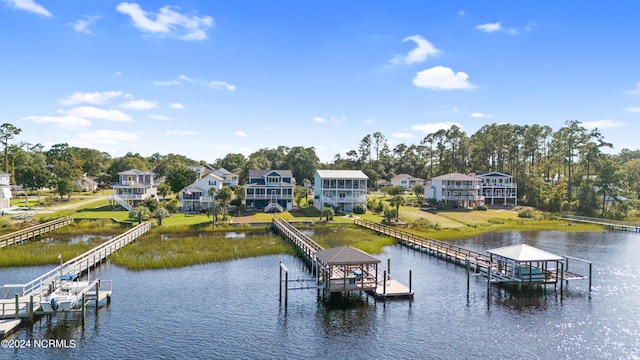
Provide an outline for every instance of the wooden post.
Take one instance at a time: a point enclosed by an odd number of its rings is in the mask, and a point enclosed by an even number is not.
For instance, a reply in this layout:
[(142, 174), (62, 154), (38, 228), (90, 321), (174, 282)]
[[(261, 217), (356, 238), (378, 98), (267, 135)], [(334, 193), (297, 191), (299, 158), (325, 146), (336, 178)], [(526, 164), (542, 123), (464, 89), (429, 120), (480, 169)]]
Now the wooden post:
[(466, 266), (467, 284), (467, 297), (469, 296), (470, 286), (470, 264), (469, 259), (467, 256), (465, 262)]
[(492, 263), (491, 262), (488, 264), (487, 273), (487, 279), (488, 277), (487, 284), (487, 294), (489, 297), (490, 292), (490, 288), (491, 272)]
[(86, 319), (86, 293), (83, 293), (82, 296), (82, 308), (81, 306), (82, 312), (81, 310), (82, 318), (83, 325)]
[(561, 295), (563, 294), (563, 290), (564, 274), (564, 265), (563, 263), (559, 263), (560, 267), (560, 291)]
[(285, 272), (285, 309), (287, 308), (288, 298), (288, 272), (289, 271)]
[(99, 297), (100, 281), (97, 281), (95, 286), (96, 288), (96, 309), (98, 309), (99, 305)]
[(412, 270), (409, 270), (409, 293), (413, 292), (412, 291)]
[(387, 295), (386, 294), (386, 287), (387, 275), (387, 271), (384, 271), (383, 274), (383, 294)]
[(15, 294), (15, 318), (18, 319), (19, 319), (19, 294)]
[(33, 323), (35, 319), (34, 304), (34, 296), (32, 295), (30, 296), (29, 311), (29, 318), (31, 323)]
[(389, 276), (391, 276), (390, 265), (390, 260), (388, 257), (387, 262), (387, 272)]
[(282, 300), (282, 270), (283, 272), (282, 266), (282, 262), (280, 262), (279, 273), (279, 302), (283, 301)]
[(589, 295), (591, 294), (592, 280), (592, 263), (589, 263)]

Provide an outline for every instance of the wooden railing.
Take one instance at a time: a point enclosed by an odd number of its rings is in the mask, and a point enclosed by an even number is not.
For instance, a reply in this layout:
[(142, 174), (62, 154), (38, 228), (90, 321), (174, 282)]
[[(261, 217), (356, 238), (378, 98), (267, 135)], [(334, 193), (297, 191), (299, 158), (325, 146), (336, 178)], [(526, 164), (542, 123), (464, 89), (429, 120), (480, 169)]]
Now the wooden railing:
[(355, 219), (354, 223), (361, 226), (392, 237), (403, 243), (411, 245), (414, 248), (420, 248), (439, 256), (462, 265), (468, 260), (474, 269), (487, 268), (490, 263), (490, 259), (487, 254), (479, 252), (438, 240), (419, 235), (403, 230), (373, 222), (366, 220)]
[(300, 231), (283, 219), (273, 219), (272, 224), (278, 232), (294, 243), (298, 248), (312, 263), (316, 262), (315, 252), (324, 250), (324, 248), (318, 244), (311, 238)]
[(29, 240), (35, 237), (67, 225), (72, 223), (73, 219), (69, 217), (58, 219), (44, 223), (25, 229), (14, 232), (0, 236), (0, 248), (19, 243), (25, 241)]
[(597, 224), (606, 226), (624, 228), (628, 228), (636, 231), (640, 231), (640, 223), (631, 222), (625, 221), (613, 220), (601, 218), (588, 217), (571, 215), (563, 215), (562, 219), (570, 221)]

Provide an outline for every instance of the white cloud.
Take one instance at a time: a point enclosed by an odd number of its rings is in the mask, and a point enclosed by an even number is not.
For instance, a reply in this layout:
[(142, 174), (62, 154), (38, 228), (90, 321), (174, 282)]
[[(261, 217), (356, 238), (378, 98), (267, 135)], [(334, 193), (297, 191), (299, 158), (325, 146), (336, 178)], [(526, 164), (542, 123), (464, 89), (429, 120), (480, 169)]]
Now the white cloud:
[(314, 116), (313, 121), (320, 123), (322, 123), (326, 122), (326, 119), (325, 119), (321, 117), (315, 117)]
[(157, 120), (169, 121), (170, 120), (176, 120), (168, 117), (164, 115), (149, 115), (149, 119), (150, 118)]
[(87, 34), (93, 35), (93, 33), (89, 28), (89, 27), (97, 22), (101, 17), (102, 16), (90, 16), (84, 15), (84, 19), (80, 19), (75, 22), (67, 24), (73, 27), (75, 31)]
[(215, 89), (225, 89), (232, 92), (236, 90), (236, 86), (223, 81), (210, 81), (208, 85), (212, 88)]
[(72, 105), (84, 103), (99, 104), (103, 104), (112, 99), (117, 97), (122, 96), (122, 92), (118, 91), (108, 91), (104, 92), (98, 92), (84, 93), (76, 92), (68, 97), (57, 100), (61, 103), (65, 105)]
[(132, 121), (132, 117), (129, 115), (119, 110), (113, 109), (102, 109), (94, 107), (88, 106), (83, 106), (65, 110), (59, 110), (60, 113), (77, 117), (81, 118), (96, 119), (121, 122), (128, 122)]
[(199, 134), (195, 131), (189, 131), (177, 130), (173, 130), (171, 131), (167, 131), (166, 130), (165, 135), (178, 136), (189, 136), (195, 135)]
[(417, 46), (406, 55), (407, 56), (395, 55), (389, 62), (394, 64), (398, 64), (403, 62), (407, 64), (422, 62), (429, 56), (435, 56), (441, 52), (431, 43), (420, 35), (416, 33), (416, 35), (409, 36), (403, 39), (403, 42), (411, 41), (415, 42)]
[(138, 138), (137, 134), (129, 133), (117, 130), (98, 130), (93, 132), (81, 133), (79, 135), (79, 139), (81, 143), (94, 144), (116, 144), (122, 142), (128, 142), (137, 140)]
[(629, 91), (630, 94), (639, 95), (640, 95), (640, 82), (639, 82), (637, 83), (636, 84), (636, 89), (634, 90)]
[(240, 130), (238, 131), (233, 134), (239, 137), (248, 137), (248, 136), (244, 131)]
[(47, 16), (51, 16), (50, 12), (42, 6), (38, 4), (33, 0), (5, 0), (7, 3), (17, 9), (25, 10), (31, 12), (41, 15)]
[(450, 128), (451, 126), (456, 125), (462, 129), (462, 125), (454, 122), (440, 122), (438, 123), (433, 123), (419, 124), (412, 126), (412, 130), (420, 131), (426, 134), (436, 133), (438, 130), (445, 130)]
[(179, 13), (179, 7), (167, 5), (161, 8), (158, 13), (149, 15), (147, 11), (142, 10), (140, 6), (136, 3), (121, 2), (116, 8), (117, 11), (130, 16), (135, 26), (142, 31), (162, 36), (172, 36), (184, 40), (202, 40), (207, 39), (207, 31), (214, 23), (213, 17), (208, 16), (199, 17), (194, 15), (190, 16)]
[(184, 75), (179, 75), (179, 78), (182, 80), (189, 81), (193, 81), (192, 79)]
[(476, 87), (467, 81), (469, 75), (463, 72), (459, 72), (455, 73), (452, 69), (441, 66), (436, 66), (417, 73), (413, 81), (413, 84), (418, 87), (433, 89), (441, 89), (445, 90), (456, 89), (472, 89)]
[(640, 107), (630, 107), (626, 108), (627, 111), (632, 112), (640, 112)]
[(28, 116), (21, 119), (27, 121), (32, 121), (36, 123), (50, 123), (58, 125), (61, 127), (69, 129), (75, 129), (79, 127), (86, 127), (91, 125), (90, 121), (86, 119), (71, 115), (67, 115), (63, 116)]
[(120, 108), (139, 110), (149, 110), (158, 107), (158, 105), (156, 101), (139, 100), (130, 100), (130, 101), (120, 104)]
[(161, 86), (166, 86), (175, 85), (179, 84), (179, 81), (175, 80), (171, 80), (167, 81), (156, 81), (155, 80), (154, 85)]
[(122, 76), (122, 72), (118, 71), (114, 72), (113, 76), (116, 77), (120, 77)]
[(471, 113), (471, 117), (476, 118), (493, 118), (494, 116), (490, 114), (486, 114), (478, 112), (473, 112), (475, 113)]
[(368, 125), (370, 125), (376, 122), (374, 119), (366, 119), (365, 122)]
[(495, 22), (497, 23), (487, 23), (475, 26), (477, 27), (475, 28), (488, 33), (489, 33), (501, 30), (501, 26), (500, 22)]
[(179, 103), (171, 103), (169, 107), (172, 109), (183, 109), (186, 107), (183, 104)]
[(399, 133), (392, 133), (392, 137), (397, 138), (415, 138), (415, 135), (411, 133), (401, 132)]
[(624, 126), (625, 124), (621, 122), (610, 119), (601, 119), (603, 120), (587, 121), (582, 123), (582, 126), (587, 129), (591, 129), (598, 128), (600, 129), (605, 128), (614, 128)]

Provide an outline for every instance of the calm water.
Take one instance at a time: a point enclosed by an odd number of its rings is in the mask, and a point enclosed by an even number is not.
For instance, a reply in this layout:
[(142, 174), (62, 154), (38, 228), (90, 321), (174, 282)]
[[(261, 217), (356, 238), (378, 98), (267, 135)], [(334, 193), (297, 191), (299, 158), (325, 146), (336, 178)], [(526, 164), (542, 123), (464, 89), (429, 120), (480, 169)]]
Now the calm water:
[[(75, 349), (25, 349), (17, 351), (0, 349), (0, 357), (69, 359), (106, 358), (154, 359), (211, 358), (269, 359), (274, 358), (417, 358), (453, 359), (459, 358), (640, 358), (640, 235), (632, 233), (585, 234), (552, 232), (490, 234), (465, 241), (463, 245), (480, 250), (524, 242), (557, 254), (565, 254), (594, 261), (593, 291), (589, 299), (586, 280), (571, 282), (563, 298), (550, 287), (541, 294), (517, 297), (504, 290), (492, 288), (488, 297), (486, 282), (481, 277), (473, 277), (468, 298), (466, 288), (466, 275), (463, 268), (399, 246), (388, 247), (379, 257), (385, 268), (388, 257), (395, 278), (407, 283), (409, 268), (413, 271), (414, 300), (378, 302), (365, 296), (329, 307), (317, 301), (315, 290), (290, 291), (287, 311), (278, 303), (278, 264), (281, 260), (289, 267), (292, 278), (308, 276), (300, 259), (289, 256), (272, 256), (196, 266), (174, 270), (132, 272), (109, 263), (98, 270), (99, 277), (115, 281), (112, 305), (99, 311), (89, 310), (88, 322), (82, 327), (78, 316), (59, 315), (51, 320), (43, 320), (12, 335), (9, 339), (72, 339), (76, 341)], [(0, 270), (0, 284), (26, 281), (49, 269), (49, 267)]]

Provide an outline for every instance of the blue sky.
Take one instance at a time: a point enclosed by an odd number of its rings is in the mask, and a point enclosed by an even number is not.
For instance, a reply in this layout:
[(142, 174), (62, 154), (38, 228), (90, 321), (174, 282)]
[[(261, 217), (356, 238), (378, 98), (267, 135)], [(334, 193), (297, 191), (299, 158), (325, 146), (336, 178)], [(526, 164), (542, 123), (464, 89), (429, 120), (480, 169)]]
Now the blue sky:
[(119, 157), (129, 151), (143, 155), (175, 153), (210, 162), (230, 152), (250, 153), (262, 147), (293, 146), (314, 146), (322, 161), (330, 162), (335, 154), (355, 149), (364, 136), (380, 130), (388, 139), (391, 148), (400, 143), (419, 143), (426, 134), (457, 123), (469, 135), (488, 123), (543, 124), (558, 130), (568, 119), (578, 119), (587, 127), (598, 127), (617, 152), (624, 148), (637, 149), (640, 130), (640, 20), (640, 2), (446, 1), (160, 1), (0, 0), (0, 71), (2, 76), (0, 118), (23, 129), (17, 140), (49, 146), (59, 143), (95, 148)]

